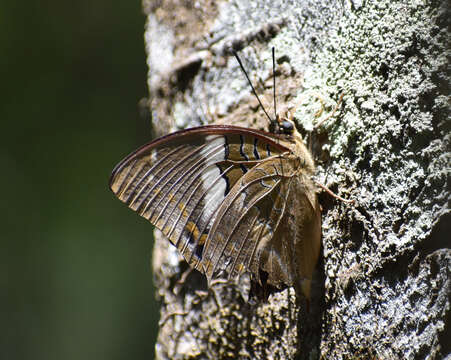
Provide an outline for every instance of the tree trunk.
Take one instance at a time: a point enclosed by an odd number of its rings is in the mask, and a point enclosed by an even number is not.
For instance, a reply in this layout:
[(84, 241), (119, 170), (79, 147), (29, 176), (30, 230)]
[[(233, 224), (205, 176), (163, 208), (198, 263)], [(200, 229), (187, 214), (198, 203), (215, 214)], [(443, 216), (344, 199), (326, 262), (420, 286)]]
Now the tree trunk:
[(266, 129), (268, 124), (230, 50), (237, 50), (260, 95), (266, 100), (268, 112), (272, 111), (272, 75), (271, 46), (276, 48), (278, 108), (298, 104), (295, 119), (301, 128), (312, 130), (313, 124), (330, 113), (343, 93), (343, 102), (336, 116), (324, 123), (314, 140), (317, 156), (317, 180), (343, 197), (355, 199), (356, 205), (349, 205), (320, 194), (323, 211), (322, 256), (315, 275), (310, 310), (306, 308), (291, 288), (272, 294), (266, 302), (246, 303), (236, 285), (219, 283), (208, 290), (203, 276), (196, 272), (190, 273), (182, 284), (176, 283), (188, 267), (174, 247), (156, 232), (153, 265), (161, 308), (161, 319), (156, 354), (158, 359), (269, 359), (317, 358), (439, 359), (450, 353), (450, 272), (451, 268), (449, 190), (450, 148), (450, 9), (446, 1), (305, 1), (293, 2), (268, 0), (248, 1), (233, 0), (220, 2), (176, 0), (156, 2), (144, 0), (143, 4), (147, 18), (145, 38), (148, 57), (150, 105), (155, 133), (161, 135), (178, 129), (209, 123), (223, 123)]

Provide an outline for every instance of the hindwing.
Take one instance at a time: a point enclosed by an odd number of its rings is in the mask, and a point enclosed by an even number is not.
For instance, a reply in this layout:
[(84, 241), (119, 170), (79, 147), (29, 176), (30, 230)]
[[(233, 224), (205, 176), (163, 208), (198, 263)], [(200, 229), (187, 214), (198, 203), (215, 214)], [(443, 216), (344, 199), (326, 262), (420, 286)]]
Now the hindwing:
[[(202, 260), (203, 271), (209, 280), (225, 274), (232, 279), (247, 269), (252, 273), (255, 280), (260, 283), (265, 282), (273, 286), (280, 288), (286, 285), (298, 287), (308, 298), (310, 293), (310, 280), (320, 251), (321, 219), (319, 206), (309, 174), (302, 167), (302, 159), (290, 153), (285, 153), (275, 157), (269, 158), (257, 164), (240, 179), (236, 183), (221, 205), (213, 225), (206, 239)], [(265, 279), (260, 278), (265, 272)]]
[(230, 277), (234, 277), (247, 268), (259, 279), (259, 264), (262, 251), (272, 240), (285, 211), (287, 200), (290, 190), (292, 179), (296, 172), (296, 159), (287, 153), (263, 161), (257, 164), (237, 181), (231, 191), (222, 203), (208, 237), (207, 236), (203, 260), (204, 271), (209, 279), (214, 277), (223, 272), (227, 273)]

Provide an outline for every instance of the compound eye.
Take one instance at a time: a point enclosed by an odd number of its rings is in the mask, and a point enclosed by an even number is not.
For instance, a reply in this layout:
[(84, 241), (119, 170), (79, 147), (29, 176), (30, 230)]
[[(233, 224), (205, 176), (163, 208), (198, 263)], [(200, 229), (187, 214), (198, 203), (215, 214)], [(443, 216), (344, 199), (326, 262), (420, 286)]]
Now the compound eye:
[(281, 122), (281, 132), (285, 134), (292, 134), (294, 130), (294, 124), (292, 122), (285, 120)]

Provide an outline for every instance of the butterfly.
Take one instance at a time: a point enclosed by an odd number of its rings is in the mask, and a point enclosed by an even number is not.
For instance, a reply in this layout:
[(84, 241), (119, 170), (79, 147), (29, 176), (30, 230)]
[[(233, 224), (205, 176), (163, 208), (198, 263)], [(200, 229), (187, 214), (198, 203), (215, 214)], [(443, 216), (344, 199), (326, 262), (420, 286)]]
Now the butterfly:
[[(315, 169), (313, 158), (291, 119), (276, 117), (272, 123), (272, 133), (243, 127), (223, 125), (207, 125), (176, 132), (157, 139), (143, 146), (129, 155), (114, 168), (109, 184), (113, 193), (130, 208), (156, 226), (177, 248), (191, 267), (205, 274), (209, 283), (216, 278), (234, 279), (247, 271), (257, 284), (281, 288), (293, 286), (309, 299), (312, 275), (319, 256), (321, 243), (321, 213), (317, 195), (317, 187), (312, 179)], [(257, 98), (261, 104), (238, 56), (236, 56)]]

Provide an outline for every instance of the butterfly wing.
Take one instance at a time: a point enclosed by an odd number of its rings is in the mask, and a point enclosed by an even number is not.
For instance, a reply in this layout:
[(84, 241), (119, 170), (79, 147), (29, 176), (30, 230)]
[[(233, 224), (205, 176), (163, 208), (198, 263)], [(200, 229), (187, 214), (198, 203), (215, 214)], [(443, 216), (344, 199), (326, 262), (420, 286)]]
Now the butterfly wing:
[[(308, 298), (310, 298), (311, 279), (320, 254), (321, 240), (321, 210), (316, 194), (316, 188), (308, 171), (300, 170), (290, 183), (290, 194), (287, 198), (286, 207), (290, 211), (285, 211), (272, 241), (264, 250), (259, 260), (260, 266), (268, 275), (268, 283), (277, 287), (281, 278), (286, 285), (294, 286)], [(292, 275), (284, 275), (287, 269)]]
[(203, 271), (202, 261), (205, 243), (215, 221), (225, 200), (238, 181), (258, 163), (286, 152), (288, 149), (276, 141), (276, 137), (264, 132), (238, 127), (213, 125), (195, 128), (171, 134), (147, 144), (130, 155), (117, 165), (112, 174), (109, 187), (118, 198), (161, 230), (179, 250), (191, 266)]
[[(267, 159), (256, 165), (247, 173), (239, 179), (223, 202), (207, 239), (202, 261), (206, 275), (210, 279), (226, 272), (231, 279), (247, 269), (253, 273), (256, 280), (260, 281), (260, 270), (262, 263), (262, 258), (275, 241), (274, 236), (285, 213), (287, 201), (290, 194), (292, 180), (296, 173), (295, 164), (295, 158), (285, 153), (275, 158)], [(278, 253), (283, 276), (279, 278), (280, 282), (273, 285), (290, 284), (292, 274), (286, 266), (287, 253), (283, 247)], [(270, 272), (274, 268), (268, 268)]]
[[(207, 239), (202, 259), (204, 270), (209, 280), (225, 272), (231, 279), (248, 268), (256, 280), (280, 288), (286, 285), (298, 287), (308, 298), (310, 291), (310, 280), (319, 255), (321, 230), (321, 217), (314, 186), (309, 174), (302, 166), (302, 159), (290, 153), (285, 153), (273, 158), (267, 159), (257, 164), (237, 182), (223, 202)], [(265, 272), (265, 279), (260, 278)]]

